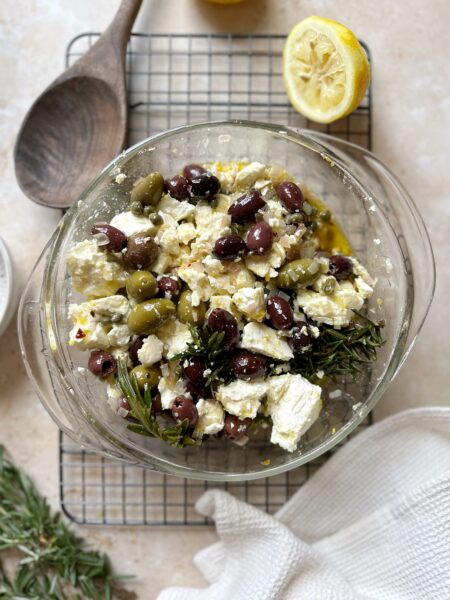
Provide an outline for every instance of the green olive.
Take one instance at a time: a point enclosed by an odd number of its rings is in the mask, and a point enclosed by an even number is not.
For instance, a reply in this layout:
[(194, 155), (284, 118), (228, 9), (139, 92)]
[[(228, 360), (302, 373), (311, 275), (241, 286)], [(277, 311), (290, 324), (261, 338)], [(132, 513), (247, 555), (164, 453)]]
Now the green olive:
[(139, 335), (147, 335), (155, 331), (166, 321), (171, 317), (175, 315), (176, 310), (173, 301), (166, 299), (150, 299), (142, 302), (136, 305), (131, 311), (128, 318), (128, 325), (132, 332)]
[(132, 369), (131, 374), (135, 376), (137, 381), (138, 386), (142, 392), (145, 390), (145, 384), (148, 384), (149, 389), (153, 389), (158, 385), (160, 378), (161, 373), (159, 368), (154, 366), (147, 367), (140, 365)]
[(158, 288), (158, 284), (156, 279), (149, 271), (136, 271), (126, 279), (126, 289), (129, 296), (135, 299), (139, 302), (153, 297), (156, 295)]
[(206, 310), (206, 305), (202, 302), (197, 306), (193, 306), (191, 300), (191, 290), (186, 290), (181, 293), (177, 307), (177, 314), (179, 319), (182, 323), (189, 324), (196, 326), (202, 326), (205, 320)]
[(131, 191), (131, 202), (139, 202), (145, 205), (150, 205), (155, 206), (160, 200), (163, 192), (164, 182), (163, 176), (158, 172), (153, 172), (137, 183)]
[(320, 263), (310, 258), (300, 258), (287, 263), (280, 269), (278, 276), (273, 281), (279, 288), (296, 289), (301, 286), (305, 286), (310, 285), (317, 279), (320, 274)]

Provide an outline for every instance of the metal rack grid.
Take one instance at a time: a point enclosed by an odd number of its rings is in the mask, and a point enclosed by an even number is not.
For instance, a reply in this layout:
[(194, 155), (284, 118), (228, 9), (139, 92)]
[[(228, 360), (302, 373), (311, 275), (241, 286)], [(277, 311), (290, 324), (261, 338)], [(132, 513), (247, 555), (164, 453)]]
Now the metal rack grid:
[[(309, 122), (293, 110), (284, 92), (281, 64), (284, 35), (153, 34), (132, 34), (127, 53), (127, 69), (129, 108), (128, 145), (132, 145), (145, 137), (176, 126), (209, 120), (234, 119), (249, 119), (284, 124), (328, 133), (371, 149), (371, 102), (370, 89), (358, 110), (346, 118), (329, 125)], [(324, 456), (296, 470), (271, 478), (243, 483), (221, 484), (182, 479), (149, 471), (85, 451), (61, 432), (59, 445), (60, 463), (60, 498), (62, 509), (71, 520), (81, 524), (134, 525), (204, 525), (210, 523), (194, 511), (195, 501), (207, 488), (221, 488), (272, 514), (327, 460)], [(71, 40), (66, 53), (66, 67), (70, 65), (97, 40), (99, 33), (85, 33)]]

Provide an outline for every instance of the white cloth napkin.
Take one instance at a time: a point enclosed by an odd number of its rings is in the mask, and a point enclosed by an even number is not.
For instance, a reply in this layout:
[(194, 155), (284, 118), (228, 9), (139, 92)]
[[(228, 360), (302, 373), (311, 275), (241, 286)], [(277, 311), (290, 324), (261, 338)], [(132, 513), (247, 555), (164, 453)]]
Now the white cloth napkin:
[(197, 502), (197, 511), (214, 519), (220, 541), (196, 554), (195, 563), (209, 584), (206, 589), (170, 588), (160, 594), (157, 600), (422, 600), (450, 600), (450, 407), (412, 410), (391, 417), (369, 428), (346, 444), (310, 479), (274, 517), (270, 516), (222, 491), (207, 491)]

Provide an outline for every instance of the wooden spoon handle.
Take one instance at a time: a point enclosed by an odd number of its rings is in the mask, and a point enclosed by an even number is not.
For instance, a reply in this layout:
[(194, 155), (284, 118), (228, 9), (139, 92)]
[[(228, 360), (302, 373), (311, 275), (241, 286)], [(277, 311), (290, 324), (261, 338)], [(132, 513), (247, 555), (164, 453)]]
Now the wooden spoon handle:
[(80, 74), (97, 77), (113, 83), (118, 76), (120, 71), (124, 71), (126, 49), (132, 27), (143, 0), (122, 0), (117, 12), (109, 26), (93, 46), (67, 71), (57, 80), (59, 82)]
[(113, 20), (107, 29), (104, 34), (105, 39), (108, 35), (110, 43), (118, 49), (121, 54), (124, 54), (128, 43), (132, 27), (139, 11), (143, 0), (122, 0), (118, 10)]

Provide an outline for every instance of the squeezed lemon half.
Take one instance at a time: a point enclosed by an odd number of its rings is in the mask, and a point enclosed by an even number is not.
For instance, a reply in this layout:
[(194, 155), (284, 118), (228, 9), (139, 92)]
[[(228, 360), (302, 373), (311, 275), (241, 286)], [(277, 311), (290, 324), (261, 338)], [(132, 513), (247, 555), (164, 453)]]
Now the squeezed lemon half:
[(283, 74), (286, 91), (290, 101), (295, 109), (309, 119), (323, 123), (329, 123), (350, 114), (357, 108), (364, 96), (370, 81), (370, 67), (365, 53), (352, 31), (336, 21), (316, 16), (311, 16), (295, 25), (289, 34), (285, 44), (283, 55)]

